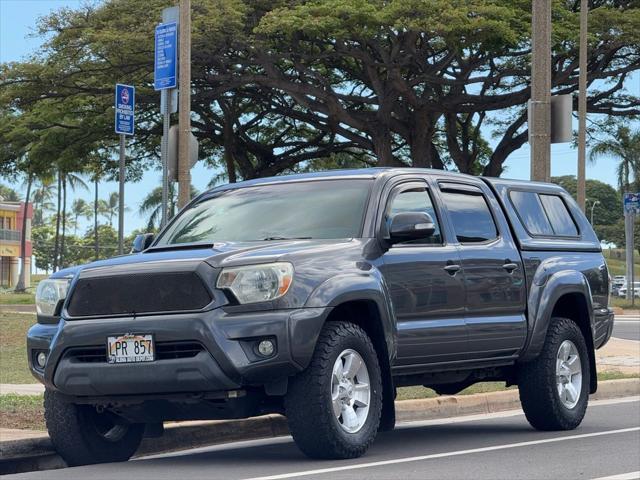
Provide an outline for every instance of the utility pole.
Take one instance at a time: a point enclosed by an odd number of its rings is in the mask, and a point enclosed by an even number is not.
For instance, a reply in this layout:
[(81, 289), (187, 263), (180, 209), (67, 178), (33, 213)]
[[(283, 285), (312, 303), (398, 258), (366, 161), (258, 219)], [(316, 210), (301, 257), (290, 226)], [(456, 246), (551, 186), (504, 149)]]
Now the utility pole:
[(531, 150), (531, 180), (538, 181), (548, 181), (550, 177), (550, 162), (551, 86), (551, 8), (552, 0), (532, 0), (532, 53), (530, 113), (528, 126)]
[(190, 122), (191, 106), (191, 13), (190, 0), (180, 0), (179, 35), (179, 124), (178, 147), (178, 209), (182, 208), (190, 201), (190, 187), (191, 183), (190, 168), (190, 140), (191, 126)]
[(581, 0), (580, 7), (580, 29), (579, 52), (579, 86), (578, 109), (579, 122), (578, 135), (578, 154), (577, 177), (577, 203), (584, 213), (586, 206), (585, 200), (586, 192), (585, 174), (586, 166), (586, 131), (587, 97), (587, 34), (588, 0)]

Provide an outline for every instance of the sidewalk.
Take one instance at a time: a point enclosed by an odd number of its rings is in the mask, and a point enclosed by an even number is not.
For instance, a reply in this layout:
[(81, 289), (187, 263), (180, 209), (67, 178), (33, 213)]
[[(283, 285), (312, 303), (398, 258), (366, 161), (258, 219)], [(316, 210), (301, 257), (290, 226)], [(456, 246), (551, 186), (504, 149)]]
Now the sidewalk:
[(3, 395), (9, 394), (24, 395), (39, 395), (45, 392), (44, 385), (37, 383), (32, 384), (0, 384), (0, 394)]
[(36, 315), (36, 306), (33, 304), (0, 304), (0, 313), (15, 313), (32, 314)]
[(599, 371), (618, 371), (624, 373), (640, 375), (640, 342), (632, 340), (620, 339), (612, 337), (604, 347), (596, 351), (596, 361)]

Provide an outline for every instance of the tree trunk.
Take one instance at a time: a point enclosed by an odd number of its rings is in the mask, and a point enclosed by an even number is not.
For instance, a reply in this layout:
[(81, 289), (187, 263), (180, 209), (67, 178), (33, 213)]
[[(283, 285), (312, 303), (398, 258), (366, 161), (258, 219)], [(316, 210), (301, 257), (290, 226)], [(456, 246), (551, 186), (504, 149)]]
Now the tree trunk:
[(398, 166), (398, 162), (393, 155), (392, 142), (391, 134), (389, 129), (383, 125), (381, 125), (373, 131), (370, 134), (374, 148), (374, 151), (377, 157), (378, 161), (377, 165), (383, 167)]
[(57, 188), (57, 207), (56, 220), (55, 237), (54, 244), (53, 267), (53, 272), (56, 272), (58, 270), (59, 262), (59, 258), (60, 250), (59, 252), (60, 242), (60, 220), (61, 207), (62, 185), (62, 177), (60, 171), (58, 171)]
[(25, 198), (25, 204), (22, 222), (22, 229), (20, 242), (21, 248), (21, 268), (18, 281), (14, 291), (19, 292), (25, 292), (26, 288), (26, 239), (27, 217), (27, 213), (33, 180), (33, 175), (29, 174), (27, 182), (27, 190)]
[(62, 186), (63, 190), (62, 209), (62, 230), (60, 252), (60, 267), (64, 269), (65, 263), (65, 250), (66, 228), (66, 211), (67, 189), (67, 179), (66, 174), (63, 179)]
[(235, 143), (233, 127), (233, 120), (231, 115), (228, 111), (228, 109), (224, 109), (224, 123), (223, 130), (224, 152), (224, 158), (225, 160), (229, 183), (237, 183), (237, 178), (234, 156), (235, 148)]
[(95, 193), (94, 196), (94, 254), (95, 260), (99, 260), (99, 246), (98, 223), (98, 188), (99, 180), (97, 175), (94, 180)]

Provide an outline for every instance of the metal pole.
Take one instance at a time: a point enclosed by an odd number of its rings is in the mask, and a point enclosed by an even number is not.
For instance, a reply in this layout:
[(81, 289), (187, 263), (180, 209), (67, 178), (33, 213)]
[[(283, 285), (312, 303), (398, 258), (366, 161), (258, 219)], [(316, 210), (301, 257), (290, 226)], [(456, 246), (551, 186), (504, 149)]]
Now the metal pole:
[(578, 133), (578, 154), (577, 177), (577, 202), (584, 213), (586, 205), (585, 203), (586, 191), (585, 177), (586, 165), (586, 125), (587, 103), (587, 34), (588, 0), (581, 0), (580, 9), (580, 29), (579, 62), (579, 86), (578, 109), (579, 124)]
[(179, 41), (179, 111), (178, 164), (178, 207), (182, 208), (190, 201), (190, 187), (191, 183), (190, 172), (190, 138), (191, 126), (190, 121), (191, 103), (191, 15), (190, 0), (180, 0)]
[(163, 134), (161, 142), (162, 174), (162, 194), (161, 217), (161, 229), (166, 225), (168, 218), (168, 188), (169, 188), (167, 159), (168, 155), (168, 145), (170, 121), (171, 101), (171, 95), (169, 90), (165, 89), (161, 91), (161, 95), (164, 96), (162, 104), (164, 105), (163, 118)]
[(633, 253), (633, 240), (634, 214), (630, 212), (625, 212), (625, 231), (626, 263), (627, 294), (627, 301), (631, 297), (632, 307), (634, 304), (635, 291), (634, 284), (634, 276)]
[(532, 56), (531, 79), (531, 94), (529, 131), (531, 151), (531, 179), (537, 181), (548, 181), (550, 177), (550, 126), (551, 118), (550, 114), (551, 66), (551, 8), (552, 0), (532, 0)]
[(118, 199), (119, 203), (118, 208), (118, 254), (121, 255), (124, 253), (124, 248), (123, 244), (124, 240), (124, 200), (125, 178), (125, 168), (126, 140), (124, 134), (120, 134), (120, 147), (119, 152), (120, 156), (119, 161), (119, 195)]

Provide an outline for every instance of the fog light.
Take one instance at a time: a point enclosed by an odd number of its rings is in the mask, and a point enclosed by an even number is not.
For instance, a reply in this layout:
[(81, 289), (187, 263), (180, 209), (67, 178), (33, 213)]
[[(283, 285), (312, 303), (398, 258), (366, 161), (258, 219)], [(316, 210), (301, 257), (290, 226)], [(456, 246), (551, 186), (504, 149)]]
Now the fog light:
[(265, 357), (269, 357), (273, 355), (275, 351), (275, 346), (272, 340), (262, 340), (258, 345), (258, 351), (261, 355)]
[(46, 352), (42, 351), (36, 354), (36, 362), (38, 367), (43, 368), (45, 367), (47, 359), (47, 355)]

